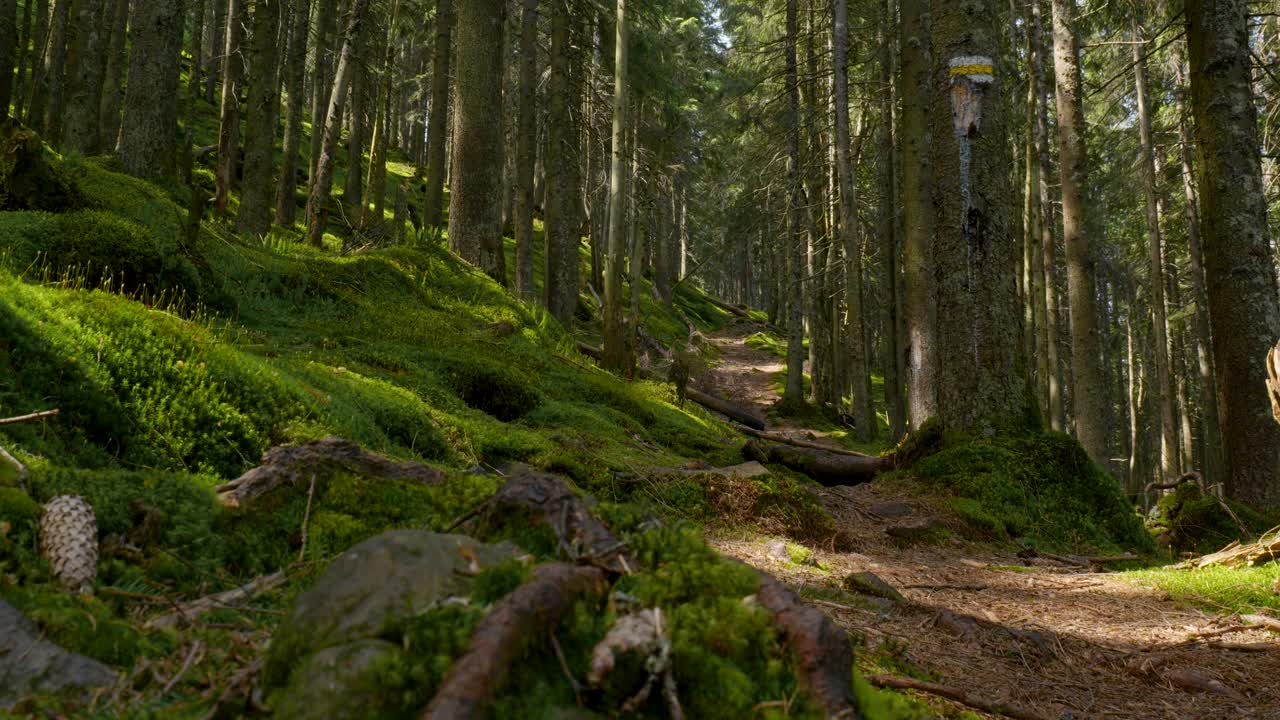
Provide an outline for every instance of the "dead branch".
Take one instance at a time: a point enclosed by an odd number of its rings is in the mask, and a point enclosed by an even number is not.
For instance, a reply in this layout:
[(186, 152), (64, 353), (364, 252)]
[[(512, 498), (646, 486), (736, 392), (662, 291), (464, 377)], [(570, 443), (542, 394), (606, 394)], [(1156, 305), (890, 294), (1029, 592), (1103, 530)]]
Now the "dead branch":
[(423, 720), (452, 720), (479, 717), (514, 661), (519, 657), (528, 639), (540, 637), (555, 628), (581, 598), (600, 597), (607, 587), (604, 571), (595, 567), (552, 563), (536, 568), (531, 579), (495, 604), (477, 626), (466, 651), (454, 662), (431, 702), (422, 715)]
[(32, 421), (58, 415), (60, 410), (56, 408), (49, 410), (36, 412), (24, 415), (5, 418), (0, 418), (0, 425), (6, 425)]
[(509, 472), (508, 480), (485, 505), (474, 522), (476, 533), (483, 535), (515, 521), (538, 524), (549, 529), (555, 534), (561, 554), (570, 560), (591, 562), (613, 573), (629, 573), (634, 564), (626, 551), (626, 547), (568, 486), (561, 478), (523, 465), (514, 465)]
[(190, 602), (177, 605), (173, 612), (152, 619), (144, 626), (150, 629), (173, 628), (192, 621), (203, 613), (221, 607), (233, 607), (240, 603), (246, 602), (256, 596), (281, 586), (288, 580), (283, 570), (269, 575), (261, 576), (245, 584), (227, 591), (206, 596)]
[(894, 469), (893, 458), (881, 457), (861, 457), (837, 454), (824, 451), (775, 444), (767, 445), (750, 440), (743, 449), (743, 456), (750, 460), (775, 463), (806, 474), (823, 485), (853, 485), (872, 481), (878, 474)]
[(1019, 720), (1053, 720), (1049, 717), (1021, 707), (982, 698), (962, 690), (934, 683), (890, 675), (880, 674), (866, 677), (870, 683), (878, 687), (902, 690), (914, 690), (952, 700), (987, 713), (1002, 715)]
[(726, 416), (737, 423), (751, 429), (763, 431), (767, 425), (765, 420), (749, 410), (729, 401), (689, 386), (686, 391), (686, 397), (702, 406)]
[(1280, 558), (1280, 525), (1266, 532), (1255, 542), (1244, 544), (1234, 541), (1221, 550), (1207, 555), (1182, 562), (1174, 567), (1182, 569), (1191, 569), (1205, 567), (1211, 565), (1221, 565), (1227, 567), (1233, 567), (1242, 565), (1250, 566)]
[(745, 434), (766, 441), (791, 445), (797, 447), (822, 451), (833, 454), (864, 458), (875, 457), (866, 454), (844, 448), (826, 445), (801, 439), (792, 438), (782, 434), (764, 431), (734, 423), (734, 428)]
[(826, 614), (805, 603), (793, 592), (770, 574), (759, 571), (756, 597), (760, 603), (772, 613), (774, 623), (779, 629), (794, 658), (798, 675), (813, 701), (822, 708), (829, 719), (840, 718), (851, 720), (858, 717), (851, 683), (853, 660), (853, 651), (846, 633), (832, 622)]
[(223, 504), (229, 507), (242, 508), (254, 500), (280, 487), (298, 485), (301, 478), (319, 475), (322, 479), (339, 472), (347, 472), (357, 476), (415, 481), (427, 484), (437, 484), (443, 480), (444, 472), (415, 462), (398, 462), (367, 451), (351, 441), (330, 437), (318, 441), (297, 445), (276, 447), (268, 451), (263, 457), (260, 465), (216, 489)]
[(0, 458), (15, 468), (17, 473), (17, 483), (20, 490), (26, 492), (25, 482), (28, 471), (26, 466), (4, 448), (0, 445)]

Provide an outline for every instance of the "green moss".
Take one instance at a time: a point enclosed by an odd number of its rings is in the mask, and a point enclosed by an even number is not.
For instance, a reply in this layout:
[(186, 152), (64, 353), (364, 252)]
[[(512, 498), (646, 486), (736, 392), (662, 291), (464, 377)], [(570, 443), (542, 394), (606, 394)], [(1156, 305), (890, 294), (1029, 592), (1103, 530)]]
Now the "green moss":
[(114, 608), (103, 600), (91, 595), (73, 595), (47, 584), (17, 586), (0, 583), (0, 595), (35, 622), (47, 639), (68, 649), (118, 667), (130, 667), (140, 656), (163, 657), (177, 649), (176, 639), (170, 632), (140, 629), (118, 616)]
[[(1176, 552), (1190, 552), (1204, 554), (1217, 550), (1235, 540), (1243, 540), (1239, 527), (1216, 498), (1204, 495), (1195, 483), (1184, 483), (1159, 500), (1149, 524), (1151, 530)], [(1230, 507), (1252, 533), (1261, 533), (1275, 526), (1275, 521), (1239, 503), (1227, 499)]]
[(1263, 610), (1273, 614), (1280, 609), (1280, 594), (1274, 590), (1280, 582), (1280, 562), (1273, 562), (1259, 566), (1232, 568), (1213, 566), (1192, 570), (1165, 568), (1125, 572), (1124, 577), (1138, 584), (1159, 589), (1177, 601), (1207, 609), (1216, 614), (1251, 613)]
[(1003, 526), (1008, 535), (1022, 542), (1048, 550), (1077, 550), (1087, 548), (1153, 551), (1154, 543), (1137, 518), (1119, 483), (1091, 461), (1075, 439), (1059, 433), (1035, 433), (1022, 435), (1002, 435), (982, 440), (963, 437), (948, 438), (943, 449), (916, 462), (910, 471), (931, 487), (970, 501), (957, 506), (970, 521), (993, 532)]

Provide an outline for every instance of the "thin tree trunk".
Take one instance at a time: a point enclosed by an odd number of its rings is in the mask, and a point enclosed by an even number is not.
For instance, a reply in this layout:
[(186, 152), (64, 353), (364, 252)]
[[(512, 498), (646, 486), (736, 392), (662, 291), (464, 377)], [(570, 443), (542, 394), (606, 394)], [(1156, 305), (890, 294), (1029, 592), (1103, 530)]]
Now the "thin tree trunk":
[(533, 175), (536, 147), (536, 94), (538, 78), (537, 59), (537, 0), (521, 0), (522, 11), (520, 45), (520, 79), (518, 113), (516, 132), (517, 137), (514, 230), (516, 245), (516, 290), (526, 302), (535, 298), (533, 248), (534, 239), (533, 222)]
[(369, 110), (372, 103), (370, 90), (372, 74), (366, 61), (371, 44), (371, 28), (364, 27), (355, 42), (356, 66), (353, 70), (348, 108), (349, 118), (347, 129), (347, 161), (343, 192), (343, 201), (347, 215), (346, 223), (356, 231), (362, 230), (367, 204), (364, 195), (364, 154), (370, 133)]
[(217, 93), (219, 87), (222, 80), (222, 73), (225, 67), (224, 55), (226, 47), (226, 20), (228, 0), (210, 0), (210, 41), (208, 45), (210, 49), (204, 85), (204, 95), (206, 102), (212, 105), (219, 99)]
[[(454, 111), (449, 227), (449, 244), (456, 253), (502, 284), (506, 283), (501, 224), (500, 170), (503, 156), (501, 121), (504, 4), (503, 0), (468, 0), (457, 6), (457, 76)], [(571, 195), (577, 197), (576, 186)]]
[(135, 2), (129, 27), (132, 47), (120, 137), (116, 150), (125, 172), (138, 177), (171, 177), (175, 174), (179, 65), (184, 14), (182, 0), (155, 0), (151, 2)]
[[(1166, 481), (1177, 475), (1178, 467), (1174, 394), (1168, 350), (1168, 342), (1162, 235), (1159, 224), (1160, 214), (1157, 195), (1155, 163), (1152, 145), (1151, 114), (1147, 89), (1146, 69), (1144, 45), (1133, 44), (1133, 51), (1138, 122), (1141, 149), (1140, 172), (1146, 204), (1146, 213), (1149, 263), (1148, 290), (1154, 329), (1152, 348), (1155, 359), (1155, 395), (1159, 404), (1160, 458), (1161, 474)], [(1141, 42), (1142, 34), (1136, 16), (1131, 16), (1131, 29), (1135, 43)]]
[(307, 239), (313, 246), (320, 247), (327, 227), (330, 196), (338, 142), (341, 130), (344, 105), (354, 68), (353, 49), (370, 0), (352, 0), (332, 87), (329, 93), (329, 102), (323, 127), (323, 138), (314, 176), (310, 188), (306, 212)]
[(13, 95), (14, 68), (18, 65), (19, 48), (18, 44), (19, 40), (17, 6), (16, 1), (0, 2), (0, 119), (8, 118)]
[(227, 0), (224, 37), (225, 41), (222, 63), (223, 83), (222, 87), (217, 161), (215, 171), (215, 215), (220, 218), (226, 215), (237, 162), (240, 129), (239, 84), (244, 72), (244, 62), (240, 52), (243, 39), (243, 24), (241, 16), (242, 0)]
[(427, 131), (427, 163), (423, 221), (425, 227), (439, 227), (442, 221), (443, 193), (446, 171), (446, 137), (449, 112), (449, 102), (451, 47), (451, 38), (454, 21), (454, 0), (437, 0), (436, 31), (432, 65), (432, 89)]
[(32, 40), (30, 80), (28, 91), (29, 95), (23, 116), (27, 125), (37, 127), (43, 122), (45, 104), (47, 100), (47, 86), (44, 63), (52, 29), (49, 10), (49, 0), (37, 0), (35, 26), (32, 36)]
[(1257, 116), (1252, 94), (1248, 20), (1250, 5), (1246, 0), (1189, 0), (1186, 4), (1192, 95), (1201, 178), (1201, 194), (1206, 274), (1225, 451), (1227, 492), (1233, 498), (1263, 507), (1280, 506), (1280, 484), (1276, 480), (1276, 469), (1280, 462), (1280, 425), (1273, 421), (1265, 385), (1267, 352), (1280, 334), (1280, 307), (1277, 303), (1276, 267), (1270, 246), (1259, 150)]
[(110, 41), (108, 45), (104, 79), (98, 111), (100, 149), (114, 149), (118, 140), (124, 91), (124, 76), (128, 61), (126, 50), (126, 39), (130, 0), (114, 0), (112, 7), (112, 17), (110, 23)]
[(315, 24), (313, 59), (311, 70), (311, 81), (312, 87), (311, 104), (312, 130), (309, 152), (308, 175), (309, 187), (314, 186), (325, 134), (323, 122), (327, 115), (334, 83), (331, 73), (333, 69), (331, 40), (336, 31), (338, 9), (336, 0), (317, 0), (314, 4), (315, 12)]
[(1066, 432), (1066, 415), (1063, 397), (1063, 372), (1059, 352), (1059, 330), (1060, 316), (1058, 306), (1057, 273), (1058, 262), (1054, 230), (1055, 222), (1049, 184), (1050, 156), (1047, 113), (1048, 89), (1046, 63), (1047, 54), (1044, 47), (1042, 18), (1039, 2), (1031, 2), (1032, 18), (1033, 74), (1037, 98), (1036, 134), (1038, 183), (1040, 218), (1038, 225), (1041, 239), (1044, 305), (1045, 309), (1042, 336), (1046, 364), (1047, 404), (1045, 408), (1052, 430)]
[(906, 430), (906, 415), (899, 371), (901, 356), (898, 341), (899, 312), (897, 226), (898, 197), (896, 163), (897, 140), (894, 136), (894, 104), (892, 78), (893, 41), (891, 34), (893, 20), (889, 0), (882, 0), (881, 7), (879, 74), (880, 113), (882, 138), (880, 158), (880, 184), (882, 193), (879, 211), (882, 304), (883, 372), (884, 397), (889, 424), (889, 440), (896, 443)]
[[(384, 58), (376, 104), (374, 126), (365, 194), (372, 205), (372, 216), (375, 223), (381, 223), (384, 215), (386, 180), (386, 167), (387, 145), (391, 138), (389, 131), (390, 125), (392, 82), (394, 69), (396, 30), (399, 20), (400, 0), (392, 0), (391, 19), (384, 40)], [(362, 225), (369, 225), (367, 217)]]
[(305, 101), (304, 87), (310, 18), (310, 0), (293, 0), (292, 21), (286, 65), (286, 83), (287, 105), (282, 154), (282, 165), (276, 191), (275, 224), (288, 228), (295, 224), (297, 212), (297, 177), (302, 141), (303, 112)]
[(274, 168), (274, 151), (279, 105), (277, 74), (277, 38), (279, 33), (281, 0), (254, 0), (250, 54), (249, 88), (245, 116), (245, 135), (241, 198), (236, 228), (239, 232), (260, 235), (266, 233), (271, 226), (272, 208), (276, 187), (272, 173)]
[(1087, 205), (1085, 195), (1089, 174), (1081, 73), (1075, 25), (1075, 0), (1053, 0), (1053, 20), (1064, 235), (1066, 249), (1071, 323), (1074, 416), (1076, 435), (1092, 459), (1103, 467), (1108, 467), (1110, 429), (1107, 425), (1107, 383), (1097, 322), (1096, 293), (1097, 260), (1088, 233)]
[(626, 260), (625, 210), (628, 170), (625, 141), (628, 118), (628, 33), (626, 0), (617, 0), (616, 4), (614, 80), (610, 186), (608, 251), (604, 260), (605, 309), (604, 346), (604, 364), (606, 368), (627, 376), (631, 375), (635, 364), (623, 317), (623, 298), (622, 289), (623, 271)]
[(571, 324), (579, 289), (580, 189), (578, 111), (580, 96), (577, 67), (580, 61), (574, 52), (574, 30), (573, 11), (566, 0), (552, 0), (550, 73), (548, 89), (549, 113), (547, 123), (548, 140), (546, 205), (545, 209), (544, 302), (549, 312), (568, 328)]
[(784, 127), (787, 133), (788, 153), (787, 180), (787, 211), (788, 217), (787, 240), (790, 282), (789, 293), (787, 371), (783, 400), (788, 406), (799, 407), (805, 404), (803, 389), (804, 360), (805, 260), (805, 243), (803, 233), (803, 191), (801, 173), (800, 98), (797, 59), (798, 22), (796, 0), (786, 0), (785, 77), (786, 106), (784, 112)]
[(72, 0), (56, 0), (51, 21), (49, 39), (45, 49), (43, 78), (45, 84), (43, 112), (41, 130), (46, 142), (55, 147), (61, 147), (63, 122), (65, 107), (65, 66), (68, 29)]

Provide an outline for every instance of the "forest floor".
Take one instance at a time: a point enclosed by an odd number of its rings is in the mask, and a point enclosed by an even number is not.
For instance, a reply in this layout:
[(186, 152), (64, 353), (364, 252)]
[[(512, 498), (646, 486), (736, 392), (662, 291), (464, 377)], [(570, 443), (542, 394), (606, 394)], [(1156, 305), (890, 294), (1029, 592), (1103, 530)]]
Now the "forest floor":
[[(815, 602), (861, 641), (859, 652), (891, 656), (897, 672), (923, 678), (987, 700), (1017, 704), (1046, 719), (1117, 718), (1280, 719), (1280, 642), (1264, 631), (1220, 632), (1231, 625), (1230, 614), (1181, 602), (1122, 573), (1094, 572), (1041, 558), (1020, 559), (1014, 546), (964, 541), (948, 532), (932, 542), (909, 544), (885, 532), (891, 528), (934, 523), (950, 528), (960, 522), (947, 511), (944, 499), (915, 492), (909, 478), (891, 477), (868, 484), (819, 489), (820, 499), (849, 538), (847, 553), (815, 548), (808, 563), (798, 564), (770, 549), (771, 539), (732, 530), (711, 530), (708, 541), (719, 550), (776, 574)], [(719, 350), (719, 362), (703, 378), (736, 402), (767, 413), (779, 398), (775, 375), (784, 368), (777, 355), (744, 342), (759, 327), (739, 322), (710, 338)], [(823, 600), (848, 574), (871, 571), (905, 596), (904, 602), (867, 605)], [(770, 414), (771, 430), (822, 442), (824, 434)]]

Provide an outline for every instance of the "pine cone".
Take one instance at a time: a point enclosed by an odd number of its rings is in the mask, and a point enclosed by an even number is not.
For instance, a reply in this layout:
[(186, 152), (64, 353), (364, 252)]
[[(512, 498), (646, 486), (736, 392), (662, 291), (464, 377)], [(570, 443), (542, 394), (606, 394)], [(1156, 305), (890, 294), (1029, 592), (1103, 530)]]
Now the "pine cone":
[(97, 568), (98, 545), (96, 521), (92, 507), (78, 495), (62, 495), (51, 499), (45, 506), (39, 529), (39, 544), (42, 555), (49, 563), (56, 579), (68, 592), (87, 593), (92, 590)]

